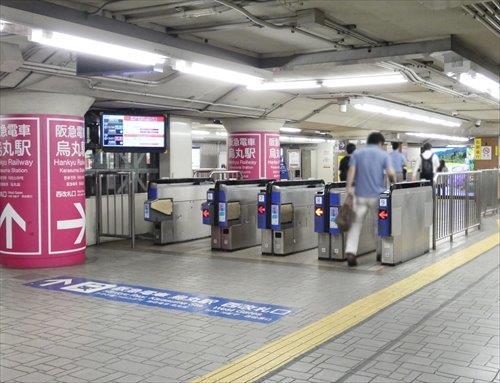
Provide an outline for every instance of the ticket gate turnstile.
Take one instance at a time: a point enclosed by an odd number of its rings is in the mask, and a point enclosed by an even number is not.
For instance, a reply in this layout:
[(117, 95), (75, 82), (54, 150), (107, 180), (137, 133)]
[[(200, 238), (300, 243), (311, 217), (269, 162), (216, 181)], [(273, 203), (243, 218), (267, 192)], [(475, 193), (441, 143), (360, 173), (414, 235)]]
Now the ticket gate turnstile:
[(214, 250), (224, 250), (231, 251), (256, 246), (261, 244), (261, 233), (257, 226), (257, 220), (256, 197), (258, 193), (270, 180), (218, 180), (214, 187), (209, 189), (206, 194), (206, 201), (202, 206), (202, 220), (204, 224), (211, 226), (211, 248)]
[(314, 227), (313, 196), (324, 187), (324, 180), (298, 180), (296, 181), (274, 181), (267, 184), (265, 191), (261, 191), (258, 196), (258, 226), (262, 231), (262, 255), (285, 255), (314, 248), (317, 246), (317, 237), (314, 233)]
[(155, 181), (151, 181), (148, 186), (148, 199), (144, 205), (144, 220), (153, 222), (154, 226), (153, 231), (153, 236), (154, 244), (159, 245), (185, 241), (207, 237), (210, 235), (210, 231), (199, 219), (199, 211), (201, 204), (205, 201), (207, 190), (214, 186), (214, 181), (210, 178), (187, 178), (183, 179), (160, 179)]
[(430, 249), (430, 230), (433, 219), (433, 199), (432, 188), (427, 180), (416, 182), (404, 182), (393, 184), (390, 189), (380, 195), (378, 217), (378, 233), (382, 241), (382, 255), (381, 260), (382, 264), (394, 265), (427, 253)]
[[(318, 258), (327, 260), (342, 261), (346, 261), (345, 252), (345, 246), (348, 234), (341, 231), (338, 227), (335, 221), (341, 206), (345, 200), (347, 195), (345, 182), (335, 182), (325, 185), (325, 189), (318, 192), (314, 197), (314, 228), (316, 233), (318, 233)], [(357, 256), (369, 253), (377, 250), (377, 246), (380, 242), (377, 235), (377, 221), (376, 216), (370, 209), (365, 216), (358, 245)]]

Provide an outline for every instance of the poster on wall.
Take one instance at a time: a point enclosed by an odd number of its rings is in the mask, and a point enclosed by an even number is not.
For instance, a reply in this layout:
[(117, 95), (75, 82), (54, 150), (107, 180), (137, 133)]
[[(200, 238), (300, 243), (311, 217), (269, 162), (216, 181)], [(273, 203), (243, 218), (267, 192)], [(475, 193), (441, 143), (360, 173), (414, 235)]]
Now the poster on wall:
[(475, 138), (474, 141), (474, 159), (479, 160), (481, 159), (481, 155), (482, 139), (480, 138)]

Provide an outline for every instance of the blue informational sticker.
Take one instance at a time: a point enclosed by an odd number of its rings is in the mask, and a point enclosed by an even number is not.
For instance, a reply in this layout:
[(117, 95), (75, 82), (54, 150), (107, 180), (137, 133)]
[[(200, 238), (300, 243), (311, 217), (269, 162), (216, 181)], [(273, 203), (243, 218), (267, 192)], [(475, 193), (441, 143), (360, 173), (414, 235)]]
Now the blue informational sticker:
[(338, 229), (338, 226), (336, 222), (336, 219), (338, 215), (339, 209), (336, 205), (335, 207), (330, 207), (330, 211), (329, 222), (330, 229)]
[(275, 226), (279, 226), (279, 212), (280, 208), (279, 205), (271, 205), (271, 225)]
[(132, 303), (172, 310), (177, 310), (206, 315), (267, 324), (274, 322), (293, 313), (293, 309), (282, 306), (216, 297), (189, 293), (131, 285), (119, 284), (68, 276), (60, 276), (27, 283), (25, 286), (70, 293), (128, 303)]
[(224, 202), (220, 202), (219, 205), (219, 222), (224, 223), (226, 222), (226, 205)]

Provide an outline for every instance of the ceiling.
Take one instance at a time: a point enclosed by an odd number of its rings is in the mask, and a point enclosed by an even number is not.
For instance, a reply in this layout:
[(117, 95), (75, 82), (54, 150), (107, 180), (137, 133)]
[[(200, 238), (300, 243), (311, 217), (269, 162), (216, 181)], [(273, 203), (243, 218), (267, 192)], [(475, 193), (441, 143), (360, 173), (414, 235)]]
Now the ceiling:
[[(464, 86), (445, 74), (450, 65), (460, 65), (498, 80), (500, 57), (500, 31), (473, 18), (469, 12), (476, 10), (500, 12), (494, 2), (478, 2), (463, 0), (260, 0), (2, 0), (1, 11), (2, 19), (22, 25), (73, 34), (157, 52), (168, 56), (281, 79), (323, 79), (329, 77), (384, 73), (399, 71), (414, 80), (401, 84), (365, 87), (325, 88), (300, 91), (250, 91), (244, 87), (182, 73), (166, 68), (164, 72), (113, 78), (75, 76), (75, 54), (31, 43), (22, 33), (2, 33), (0, 42), (11, 44), (21, 51), (22, 59), (17, 68), (0, 73), (0, 88), (10, 91), (27, 90), (85, 94), (95, 98), (94, 108), (148, 108), (201, 118), (222, 119), (242, 116), (254, 118), (280, 119), (306, 130), (329, 131), (332, 135), (356, 137), (367, 131), (444, 133), (458, 135), (497, 135), (499, 130), (498, 100)], [(360, 111), (348, 106), (347, 112), (341, 112), (338, 104), (361, 96), (381, 99), (463, 119), (457, 129)]]

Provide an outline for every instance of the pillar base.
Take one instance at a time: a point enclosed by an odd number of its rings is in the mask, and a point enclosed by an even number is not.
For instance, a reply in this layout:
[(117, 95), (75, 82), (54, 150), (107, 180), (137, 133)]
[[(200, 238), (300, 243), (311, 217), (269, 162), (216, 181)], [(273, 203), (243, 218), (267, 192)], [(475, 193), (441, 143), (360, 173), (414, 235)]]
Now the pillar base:
[(2, 256), (0, 258), (0, 264), (6, 268), (24, 269), (35, 268), (51, 268), (71, 266), (84, 263), (86, 258), (84, 250), (83, 252), (69, 255), (64, 255), (56, 257), (34, 257)]

